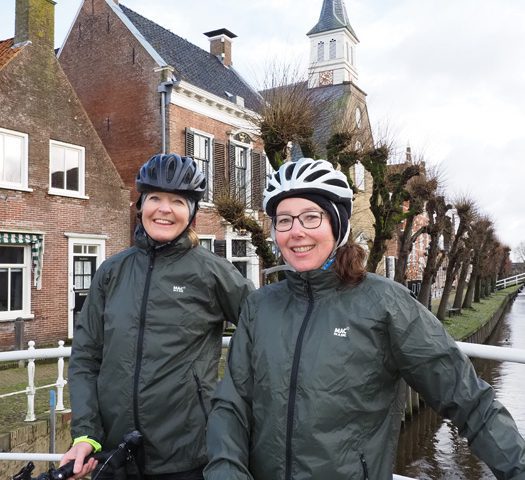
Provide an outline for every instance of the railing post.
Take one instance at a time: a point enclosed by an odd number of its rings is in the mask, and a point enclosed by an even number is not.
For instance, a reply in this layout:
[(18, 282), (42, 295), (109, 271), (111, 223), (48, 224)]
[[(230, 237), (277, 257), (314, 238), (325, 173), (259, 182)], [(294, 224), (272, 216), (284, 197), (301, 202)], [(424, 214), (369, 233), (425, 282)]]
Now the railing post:
[[(57, 401), (55, 411), (64, 411), (63, 395), (63, 391), (65, 386), (67, 382), (64, 378), (64, 356), (60, 356), (58, 359), (58, 375), (56, 383), (57, 393)], [(64, 350), (64, 341), (60, 340), (58, 343), (59, 344), (58, 351)]]
[[(15, 329), (15, 350), (24, 350), (24, 321), (22, 317), (17, 317), (14, 323)], [(25, 367), (25, 360), (19, 360), (18, 364), (19, 368)]]
[[(35, 358), (29, 358), (27, 366), (28, 378), (28, 387), (26, 388), (27, 398), (27, 412), (25, 420), (27, 422), (36, 420), (34, 405), (35, 394), (36, 392), (34, 380), (35, 378)], [(32, 353), (35, 349), (35, 341), (28, 341), (28, 352)]]

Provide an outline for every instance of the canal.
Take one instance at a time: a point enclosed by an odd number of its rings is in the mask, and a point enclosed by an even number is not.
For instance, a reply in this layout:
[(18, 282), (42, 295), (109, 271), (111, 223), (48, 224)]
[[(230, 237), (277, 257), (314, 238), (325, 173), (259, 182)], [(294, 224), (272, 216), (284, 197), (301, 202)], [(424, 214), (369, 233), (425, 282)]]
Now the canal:
[[(486, 466), (470, 453), (466, 441), (459, 436), (455, 427), (447, 420), (441, 418), (429, 408), (424, 408), (402, 429), (396, 464), (394, 471), (398, 474), (422, 480), (495, 480), (494, 476)], [(476, 359), (473, 360), (478, 375), (494, 387), (497, 397), (507, 408), (514, 418), (521, 433), (525, 436), (525, 391), (523, 387), (525, 376), (525, 364)], [(494, 345), (525, 349), (525, 288), (511, 304), (487, 343)]]

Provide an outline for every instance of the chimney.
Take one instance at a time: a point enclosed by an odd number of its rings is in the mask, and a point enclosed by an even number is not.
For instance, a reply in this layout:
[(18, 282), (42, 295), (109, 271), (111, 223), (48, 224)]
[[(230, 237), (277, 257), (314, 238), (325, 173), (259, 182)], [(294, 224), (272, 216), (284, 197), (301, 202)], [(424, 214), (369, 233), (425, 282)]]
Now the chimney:
[(232, 66), (232, 40), (237, 37), (235, 34), (224, 28), (220, 29), (204, 33), (209, 38), (210, 44), (210, 53), (218, 57), (225, 66)]
[(29, 41), (35, 45), (37, 44), (54, 50), (54, 9), (56, 2), (52, 0), (16, 0), (15, 36), (14, 41), (15, 45)]

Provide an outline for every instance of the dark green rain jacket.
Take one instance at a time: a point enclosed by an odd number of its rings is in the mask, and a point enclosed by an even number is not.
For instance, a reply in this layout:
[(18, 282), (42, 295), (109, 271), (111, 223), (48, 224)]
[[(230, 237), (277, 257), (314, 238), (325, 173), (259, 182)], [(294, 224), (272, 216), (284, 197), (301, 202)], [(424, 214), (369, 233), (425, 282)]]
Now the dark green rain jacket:
[(237, 323), (241, 304), (253, 287), (232, 264), (200, 246), (192, 248), (189, 238), (185, 235), (174, 244), (158, 248), (147, 248), (143, 236), (139, 244), (106, 260), (96, 272), (89, 294), (75, 329), (68, 379), (72, 406), (72, 438), (86, 435), (98, 440), (105, 450), (115, 448), (127, 432), (137, 429), (144, 435), (145, 474), (173, 473), (193, 469), (206, 463), (205, 434), (206, 418), (210, 408), (210, 399), (216, 385), (224, 320)]
[(437, 319), (412, 297), (407, 288), (371, 273), (357, 286), (350, 288), (341, 284), (334, 271), (316, 271), (287, 274), (287, 280), (265, 287), (249, 296), (232, 342), (226, 376), (217, 389), (208, 425), (208, 453), (211, 460), (205, 471), (206, 480), (391, 480), (400, 419), (396, 408), (397, 389), (401, 378), (422, 394), (426, 402), (457, 425), (461, 434), (467, 438), (474, 453), (490, 466), (498, 479), (525, 479), (525, 444), (507, 410), (495, 400), (492, 387), (478, 378), (469, 360), (458, 348)]

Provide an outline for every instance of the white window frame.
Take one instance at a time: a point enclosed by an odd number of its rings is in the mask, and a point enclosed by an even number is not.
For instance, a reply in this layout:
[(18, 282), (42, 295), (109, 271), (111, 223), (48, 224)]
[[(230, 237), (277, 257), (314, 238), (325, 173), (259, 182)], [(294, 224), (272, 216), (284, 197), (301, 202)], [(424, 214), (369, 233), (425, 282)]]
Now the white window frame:
[[(209, 240), (211, 245), (210, 251), (213, 252), (214, 252), (214, 242), (216, 238), (216, 236), (214, 235), (202, 235), (198, 234), (199, 240)], [(204, 248), (206, 248), (205, 246)]]
[[(251, 235), (239, 235), (238, 232), (234, 231), (231, 225), (227, 225), (225, 234), (226, 246), (226, 259), (232, 263), (235, 261), (247, 261), (247, 277), (254, 284), (255, 288), (259, 288), (260, 284), (259, 271), (260, 271), (259, 258), (255, 252), (255, 248), (251, 242)], [(233, 257), (232, 240), (243, 240), (248, 242), (247, 245), (246, 257)]]
[(189, 130), (193, 135), (193, 158), (201, 162), (206, 160), (196, 154), (199, 149), (197, 145), (200, 137), (204, 138), (208, 140), (208, 176), (206, 176), (209, 201), (205, 202), (205, 201), (200, 202), (201, 206), (204, 205), (210, 206), (213, 205), (213, 179), (214, 175), (213, 152), (213, 144), (214, 136), (211, 134), (193, 128), (189, 128)]
[[(55, 195), (85, 199), (90, 198), (85, 195), (85, 148), (81, 146), (76, 145), (54, 140), (50, 140), (49, 145), (49, 185), (48, 194)], [(78, 183), (78, 191), (63, 189), (52, 187), (52, 171), (51, 167), (52, 151), (53, 147), (75, 150), (79, 153), (79, 167), (78, 176), (79, 174)]]
[(31, 313), (31, 245), (23, 244), (14, 245), (6, 244), (2, 244), (1, 247), (12, 248), (23, 248), (24, 254), (24, 264), (0, 264), (0, 268), (13, 268), (22, 269), (22, 309), (18, 310), (0, 311), (0, 321), (12, 321), (19, 317), (26, 319), (30, 319), (35, 317)]
[[(28, 187), (28, 134), (11, 130), (0, 128), (0, 188), (10, 189), (14, 190), (31, 191)], [(20, 157), (21, 162), (20, 171), (20, 182), (10, 182), (3, 179), (4, 175), (4, 169), (5, 155), (4, 151), (5, 139), (6, 136), (16, 137), (22, 141), (22, 151)]]

